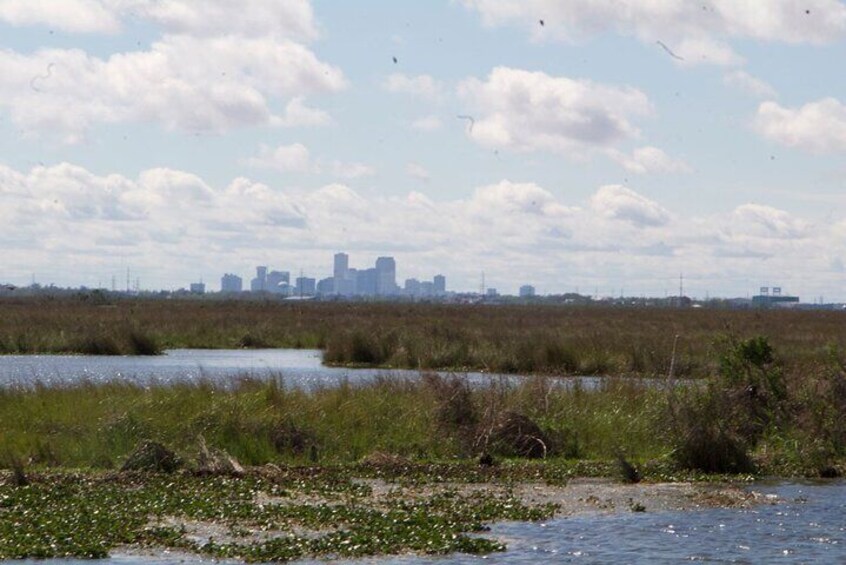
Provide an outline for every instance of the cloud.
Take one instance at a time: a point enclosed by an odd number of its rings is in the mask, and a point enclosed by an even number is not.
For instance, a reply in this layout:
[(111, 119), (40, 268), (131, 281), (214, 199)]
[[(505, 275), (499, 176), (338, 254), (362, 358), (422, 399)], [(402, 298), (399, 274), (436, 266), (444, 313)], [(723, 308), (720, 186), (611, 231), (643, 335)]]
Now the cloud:
[(416, 130), (424, 132), (432, 132), (441, 129), (443, 125), (441, 120), (437, 116), (429, 115), (416, 119), (411, 123), (411, 127)]
[(773, 87), (764, 81), (742, 70), (735, 70), (725, 74), (723, 78), (724, 84), (728, 85), (754, 97), (759, 98), (773, 98), (777, 97), (777, 92)]
[(597, 213), (606, 218), (628, 222), (634, 225), (648, 227), (666, 225), (670, 220), (670, 214), (665, 208), (630, 189), (620, 185), (607, 185), (600, 188), (591, 199), (591, 207)]
[(665, 152), (658, 148), (650, 146), (636, 148), (631, 155), (626, 154), (616, 150), (609, 151), (609, 156), (626, 170), (636, 174), (667, 173), (686, 173), (692, 170), (684, 161), (669, 157)]
[(417, 163), (411, 162), (406, 165), (406, 173), (413, 178), (426, 182), (430, 181), (430, 174), (428, 170), (424, 167)]
[(97, 0), (66, 0), (49, 2), (28, 0), (0, 0), (0, 20), (14, 26), (21, 26), (42, 25), (72, 33), (116, 33), (120, 28), (119, 18), (115, 11)]
[(734, 221), (732, 228), (734, 232), (762, 237), (771, 237), (783, 239), (792, 239), (805, 237), (808, 233), (809, 226), (806, 222), (796, 218), (789, 213), (766, 205), (750, 204), (745, 204), (736, 208), (732, 214)]
[(306, 41), (315, 39), (319, 36), (310, 0), (278, 0), (271, 2), (260, 0), (240, 0), (236, 3), (226, 0), (205, 0), (201, 3), (191, 0), (171, 0), (164, 2), (153, 0), (105, 0), (119, 14), (148, 20), (164, 28), (167, 32), (192, 35), (219, 36), (234, 34), (244, 36), (280, 35)]
[(0, 20), (15, 26), (43, 25), (73, 33), (114, 33), (120, 29), (121, 21), (128, 18), (144, 20), (160, 27), (170, 34), (203, 35), (207, 36), (240, 35), (244, 36), (277, 35), (304, 40), (312, 40), (319, 36), (310, 2), (306, 0), (279, 0), (272, 2), (260, 0), (242, 0), (234, 4), (228, 0), (205, 0), (201, 3), (185, 0), (89, 0), (0, 0)]
[(348, 163), (337, 160), (329, 162), (319, 159), (313, 159), (309, 150), (306, 146), (300, 143), (295, 143), (288, 145), (281, 145), (274, 148), (264, 144), (259, 146), (258, 155), (244, 160), (244, 164), (251, 167), (272, 169), (282, 173), (291, 173), (312, 174), (327, 173), (335, 177), (347, 179), (354, 179), (375, 174), (375, 168), (365, 164), (357, 162)]
[(469, 105), (475, 118), (475, 125), (467, 130), (473, 140), (487, 146), (507, 148), (517, 151), (547, 151), (580, 157), (594, 150), (609, 147), (621, 141), (637, 137), (640, 133), (632, 122), (632, 118), (650, 113), (651, 106), (645, 94), (635, 88), (608, 86), (585, 80), (578, 80), (505, 67), (495, 67), (484, 81), (473, 78), (463, 81), (459, 87), (459, 94)]
[(555, 218), (565, 217), (573, 213), (576, 209), (561, 205), (550, 192), (533, 183), (515, 183), (508, 180), (503, 180), (496, 184), (483, 186), (476, 189), (468, 207), (478, 215), (503, 217), (511, 215), (519, 216), (525, 214), (532, 216), (543, 216)]
[(274, 267), (293, 270), (302, 266), (310, 277), (331, 274), (331, 254), (341, 246), (351, 253), (354, 266), (369, 265), (379, 255), (396, 254), (399, 277), (430, 278), (436, 271), (446, 272), (450, 288), (475, 289), (481, 269), (490, 283), (505, 289), (518, 278), (557, 291), (625, 283), (626, 291), (658, 294), (684, 271), (686, 285), (711, 283), (711, 288), (743, 289), (752, 271), (763, 280), (784, 281), (784, 273), (801, 272), (807, 288), (815, 284), (824, 289), (837, 266), (831, 259), (846, 256), (846, 220), (839, 218), (822, 226), (769, 206), (746, 204), (707, 218), (685, 210), (683, 216), (671, 213), (660, 204), (622, 186), (602, 186), (582, 205), (535, 183), (504, 180), (472, 188), (465, 197), (437, 199), (418, 191), (391, 197), (359, 192), (345, 183), (322, 183), (294, 190), (239, 177), (218, 185), (188, 171), (166, 168), (147, 169), (133, 178), (116, 174), (99, 174), (68, 162), (21, 171), (0, 164), (0, 221), (13, 229), (0, 230), (0, 244), (4, 250), (3, 277), (14, 283), (26, 283), (34, 271), (40, 282), (95, 285), (122, 273), (129, 264), (145, 285), (160, 288), (180, 287), (202, 274), (209, 279), (227, 272), (249, 274), (255, 265), (271, 263)]
[(846, 107), (836, 98), (825, 98), (818, 101), (808, 103), (798, 109), (786, 108), (773, 101), (764, 102), (759, 106), (754, 126), (760, 134), (768, 139), (790, 147), (794, 147), (816, 153), (833, 153), (846, 151)]
[(357, 162), (347, 163), (337, 161), (333, 161), (331, 167), (332, 174), (337, 177), (348, 179), (354, 179), (367, 176), (371, 176), (376, 174), (376, 169), (369, 165)]
[(313, 163), (308, 148), (302, 144), (297, 143), (289, 145), (282, 145), (275, 148), (262, 144), (259, 149), (258, 156), (250, 158), (245, 162), (250, 166), (260, 168), (269, 168), (281, 172), (307, 173), (320, 171), (317, 165)]
[(270, 124), (285, 127), (323, 126), (332, 123), (332, 119), (328, 113), (322, 110), (310, 107), (305, 104), (303, 97), (298, 96), (291, 99), (286, 106), (284, 112), (281, 116), (273, 116)]
[(685, 38), (680, 41), (674, 50), (682, 59), (675, 59), (681, 66), (693, 66), (701, 64), (708, 64), (720, 66), (737, 66), (744, 63), (744, 59), (734, 52), (730, 46), (722, 42), (707, 38)]
[[(145, 0), (117, 0), (23, 3), (0, 0), (0, 17), (17, 25), (49, 23), (54, 12), (43, 7), (54, 6), (56, 14), (64, 14), (68, 6), (79, 10), (67, 23), (86, 32), (115, 28), (121, 17), (141, 18), (157, 25), (163, 34), (146, 50), (119, 52), (103, 58), (78, 49), (44, 48), (25, 53), (0, 49), (0, 109), (7, 109), (13, 122), (25, 135), (55, 139), (67, 143), (79, 143), (98, 124), (151, 123), (172, 131), (221, 133), (235, 128), (260, 125), (299, 126), (323, 125), (331, 121), (326, 112), (308, 106), (304, 100), (310, 95), (337, 92), (348, 86), (341, 70), (320, 60), (300, 39), (313, 39), (317, 34), (309, 2), (301, 0), (268, 3), (251, 0), (236, 5), (222, 0), (197, 3), (177, 0), (165, 3)], [(284, 111), (278, 116), (273, 109), (284, 103)]]
[[(793, 0), (772, 0), (765, 2), (738, 2), (734, 0), (712, 0), (705, 4), (677, 1), (657, 2), (650, 0), (632, 0), (622, 3), (617, 0), (574, 0), (563, 2), (556, 0), (462, 0), (465, 6), (479, 13), (484, 24), (490, 26), (515, 25), (528, 30), (535, 41), (554, 40), (574, 41), (609, 31), (635, 37), (649, 44), (661, 39), (675, 43), (684, 39), (714, 43), (721, 38), (751, 39), (776, 42), (817, 44), (836, 41), (846, 36), (846, 6), (837, 0), (808, 0), (800, 3)], [(724, 57), (710, 62), (724, 64)], [(538, 26), (538, 18), (544, 18), (544, 26)]]
[(392, 93), (399, 93), (408, 94), (431, 100), (436, 100), (441, 97), (443, 88), (441, 83), (428, 74), (423, 74), (414, 76), (410, 76), (402, 73), (394, 73), (387, 77), (383, 85), (386, 90)]

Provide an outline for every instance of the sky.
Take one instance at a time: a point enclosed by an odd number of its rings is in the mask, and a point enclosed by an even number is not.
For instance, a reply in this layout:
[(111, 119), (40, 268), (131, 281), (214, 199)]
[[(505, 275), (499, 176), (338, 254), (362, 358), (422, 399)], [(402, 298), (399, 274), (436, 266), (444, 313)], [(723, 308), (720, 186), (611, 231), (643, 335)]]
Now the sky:
[(523, 0), (339, 1), (325, 0), (0, 0), (0, 282), (96, 287), (129, 277), (143, 289), (175, 289), (203, 279), (214, 290), (225, 271), (250, 279), (257, 264), (319, 278), (331, 275), (333, 253), (347, 251), (351, 267), (368, 268), (383, 254), (396, 257), (398, 280), (446, 275), (448, 290), (478, 290), (481, 280), (505, 294), (532, 283), (539, 293), (579, 292), (599, 296), (662, 296), (678, 293), (680, 275), (690, 296), (750, 296), (762, 286), (778, 286), (805, 302), (846, 300), (846, 3), (836, 0)]

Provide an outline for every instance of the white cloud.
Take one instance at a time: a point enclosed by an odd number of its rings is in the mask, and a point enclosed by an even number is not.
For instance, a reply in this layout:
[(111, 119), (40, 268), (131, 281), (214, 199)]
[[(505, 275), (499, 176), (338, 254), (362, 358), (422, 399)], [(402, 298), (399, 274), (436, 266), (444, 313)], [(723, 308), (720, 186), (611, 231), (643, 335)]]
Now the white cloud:
[(120, 27), (120, 22), (118, 16), (113, 9), (96, 0), (0, 0), (0, 20), (15, 26), (43, 25), (60, 30), (75, 33), (116, 33)]
[(369, 165), (357, 162), (346, 163), (338, 161), (333, 161), (331, 167), (332, 174), (337, 177), (348, 179), (354, 179), (367, 176), (371, 176), (376, 173), (376, 169)]
[[(218, 132), (241, 126), (268, 124), (274, 121), (268, 99), (287, 96), (297, 98), (310, 93), (331, 92), (345, 88), (346, 82), (340, 70), (322, 62), (304, 46), (287, 41), (230, 37), (201, 39), (184, 36), (170, 36), (153, 44), (150, 51), (116, 54), (105, 60), (90, 56), (79, 50), (45, 49), (28, 55), (0, 50), (0, 106), (8, 109), (14, 122), (27, 133), (58, 137), (71, 142), (80, 140), (92, 126), (99, 123), (154, 122), (172, 130)], [(304, 105), (297, 101), (286, 110), (299, 114), (301, 124)], [(311, 122), (320, 117), (312, 114)], [(294, 117), (281, 117), (290, 122)]]
[(384, 88), (388, 91), (394, 93), (401, 93), (408, 94), (431, 100), (436, 100), (441, 96), (443, 88), (440, 82), (435, 79), (430, 75), (424, 74), (414, 76), (410, 76), (402, 73), (394, 73), (387, 77), (384, 83)]
[(319, 36), (310, 0), (276, 0), (269, 2), (262, 0), (240, 0), (236, 3), (229, 0), (205, 0), (198, 2), (191, 0), (169, 0), (165, 2), (154, 0), (103, 0), (116, 12), (122, 15), (146, 19), (161, 26), (170, 33), (213, 36), (220, 36), (233, 34), (248, 37), (277, 34), (302, 40), (312, 40)]
[(428, 170), (424, 167), (418, 163), (411, 162), (406, 165), (406, 173), (413, 178), (426, 182), (430, 181), (430, 174)]
[(564, 218), (576, 211), (576, 209), (562, 205), (551, 193), (534, 183), (515, 183), (508, 180), (503, 180), (498, 183), (477, 188), (469, 202), (468, 208), (476, 214), (487, 217), (494, 217), (501, 221), (508, 217), (518, 217), (526, 215), (532, 217)]
[[(487, 26), (515, 24), (528, 29), (535, 40), (557, 39), (571, 41), (611, 30), (626, 35), (632, 35), (648, 43), (663, 39), (667, 42), (685, 39), (712, 41), (722, 37), (813, 44), (836, 41), (846, 36), (846, 6), (837, 0), (769, 0), (765, 2), (739, 2), (735, 0), (711, 0), (705, 4), (679, 0), (658, 1), (650, 0), (632, 0), (622, 3), (617, 0), (572, 0), (565, 2), (554, 0), (463, 0), (466, 6), (478, 12)], [(539, 26), (538, 19), (544, 19), (544, 26)]]
[(609, 151), (609, 156), (626, 170), (636, 174), (667, 173), (686, 173), (692, 170), (683, 160), (674, 159), (669, 156), (662, 150), (658, 148), (650, 146), (646, 146), (635, 149), (631, 155), (626, 154), (616, 150)]
[(332, 123), (332, 119), (328, 113), (322, 110), (310, 107), (305, 104), (303, 97), (298, 96), (291, 99), (287, 104), (284, 112), (282, 116), (274, 116), (271, 120), (271, 124), (284, 127), (322, 126)]
[(416, 119), (411, 123), (411, 127), (416, 130), (424, 132), (432, 132), (441, 129), (443, 125), (441, 120), (437, 116), (429, 115)]
[(250, 158), (245, 162), (251, 167), (268, 168), (281, 172), (307, 173), (318, 172), (318, 167), (312, 160), (310, 153), (307, 147), (299, 143), (288, 145), (282, 145), (275, 148), (262, 144), (259, 149), (258, 156)]
[[(77, 49), (45, 48), (26, 53), (0, 49), (0, 109), (7, 109), (15, 125), (26, 135), (51, 138), (74, 144), (84, 139), (91, 128), (99, 124), (154, 123), (168, 130), (217, 133), (244, 126), (272, 125), (289, 126), (321, 125), (331, 122), (327, 112), (307, 106), (305, 96), (345, 89), (347, 82), (341, 70), (318, 59), (310, 49), (296, 40), (314, 38), (317, 34), (310, 3), (306, 0), (291, 0), (269, 3), (251, 0), (234, 4), (225, 0), (211, 0), (202, 3), (174, 0), (166, 3), (149, 0), (90, 0), (19, 2), (15, 0), (0, 0), (0, 18), (17, 25), (50, 24), (53, 16), (66, 20), (65, 29), (84, 31), (116, 31), (121, 17), (142, 18), (157, 24), (163, 33), (147, 50), (114, 53), (105, 59)], [(273, 109), (279, 104), (285, 104), (282, 115), (275, 115)]]
[(818, 101), (808, 103), (797, 109), (783, 107), (772, 101), (763, 102), (758, 109), (755, 124), (757, 131), (766, 138), (784, 145), (818, 153), (837, 152), (846, 152), (846, 106), (834, 98), (825, 98)]
[(773, 87), (764, 81), (742, 70), (735, 70), (725, 74), (722, 81), (727, 85), (737, 89), (754, 97), (761, 98), (773, 98), (777, 97), (777, 92)]
[(14, 26), (44, 25), (72, 33), (112, 33), (118, 31), (122, 20), (128, 18), (145, 20), (161, 27), (168, 33), (207, 36), (240, 35), (244, 36), (277, 35), (304, 40), (316, 39), (318, 32), (309, 0), (278, 0), (271, 2), (260, 0), (244, 0), (234, 3), (229, 0), (205, 0), (200, 3), (188, 0), (169, 0), (165, 2), (158, 0), (0, 0), (0, 19)]
[(607, 185), (600, 188), (591, 199), (591, 206), (595, 212), (606, 218), (625, 221), (637, 226), (659, 226), (667, 224), (670, 220), (670, 213), (657, 203), (624, 186), (618, 185)]
[(353, 162), (348, 163), (337, 160), (329, 162), (319, 159), (314, 159), (306, 146), (300, 143), (295, 143), (288, 145), (281, 145), (274, 148), (264, 144), (260, 145), (258, 155), (244, 160), (244, 164), (251, 167), (272, 169), (284, 173), (303, 173), (310, 174), (327, 173), (335, 177), (347, 179), (353, 179), (373, 175), (376, 171), (374, 167), (363, 163)]
[(484, 82), (473, 77), (464, 81), (459, 85), (459, 94), (471, 107), (475, 122), (468, 132), (472, 139), (484, 145), (523, 151), (541, 150), (579, 156), (596, 149), (609, 147), (621, 141), (637, 137), (640, 133), (631, 121), (633, 117), (647, 114), (652, 110), (649, 101), (644, 93), (634, 88), (601, 85), (587, 80), (576, 80), (565, 77), (554, 77), (542, 72), (532, 72), (504, 67), (494, 68)]
[(674, 50), (681, 59), (676, 59), (681, 65), (692, 66), (702, 64), (709, 64), (721, 66), (736, 66), (744, 63), (743, 58), (736, 54), (728, 44), (708, 38), (685, 38), (680, 41)]
[(804, 237), (808, 232), (809, 226), (806, 222), (796, 218), (789, 213), (766, 205), (750, 204), (745, 204), (736, 208), (732, 214), (733, 218), (732, 231), (737, 233), (754, 235), (764, 237), (791, 239)]
[(831, 259), (846, 256), (846, 222), (841, 218), (819, 226), (774, 207), (747, 204), (711, 217), (673, 215), (658, 203), (622, 186), (601, 186), (582, 208), (536, 183), (505, 180), (475, 188), (467, 197), (437, 200), (417, 191), (394, 197), (363, 194), (340, 182), (289, 191), (241, 177), (217, 186), (190, 172), (163, 168), (149, 169), (132, 178), (114, 174), (97, 174), (76, 165), (65, 163), (22, 171), (0, 165), (0, 222), (15, 229), (0, 230), (0, 244), (4, 250), (3, 279), (24, 284), (35, 271), (40, 282), (52, 280), (61, 284), (98, 284), (123, 271), (128, 263), (147, 285), (180, 286), (202, 274), (211, 279), (227, 271), (248, 274), (254, 265), (271, 263), (281, 268), (305, 267), (308, 276), (326, 276), (331, 270), (331, 253), (340, 245), (351, 253), (354, 266), (370, 264), (378, 255), (395, 254), (401, 277), (429, 277), (437, 271), (446, 271), (450, 288), (474, 288), (482, 269), (492, 286), (516, 282), (515, 271), (532, 275), (529, 281), (556, 291), (570, 290), (581, 281), (583, 286), (625, 284), (627, 294), (642, 289), (657, 294), (683, 270), (686, 281), (747, 281), (750, 274), (789, 285), (782, 275), (800, 270), (804, 281), (827, 281), (838, 264)]

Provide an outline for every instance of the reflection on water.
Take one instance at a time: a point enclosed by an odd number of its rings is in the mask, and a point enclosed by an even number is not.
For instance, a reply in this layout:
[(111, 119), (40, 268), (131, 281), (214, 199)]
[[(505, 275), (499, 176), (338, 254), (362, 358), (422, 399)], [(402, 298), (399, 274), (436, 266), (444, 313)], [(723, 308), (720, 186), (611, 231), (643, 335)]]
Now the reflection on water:
[[(322, 366), (322, 352), (318, 350), (269, 349), (265, 350), (199, 350), (179, 349), (167, 351), (165, 355), (148, 357), (125, 356), (121, 357), (69, 355), (0, 355), (0, 386), (19, 385), (30, 385), (36, 382), (53, 385), (70, 383), (84, 379), (93, 382), (102, 382), (117, 379), (145, 384), (156, 383), (195, 382), (201, 379), (229, 383), (233, 377), (248, 376), (261, 379), (281, 377), (286, 386), (304, 388), (335, 385), (345, 380), (352, 384), (369, 381), (378, 376), (418, 378), (419, 371), (384, 369), (354, 369)], [(517, 376), (500, 376), (481, 373), (466, 373), (471, 383), (488, 383), (493, 377), (509, 381), (521, 378)], [(594, 387), (600, 380), (595, 377), (579, 377), (579, 381), (586, 387)]]
[[(754, 490), (778, 495), (781, 502), (744, 509), (710, 509), (706, 510), (584, 515), (538, 523), (506, 523), (494, 525), (488, 536), (495, 536), (507, 542), (509, 548), (506, 552), (485, 557), (462, 555), (435, 557), (416, 557), (412, 556), (346, 561), (355, 565), (396, 563), (411, 564), (447, 563), (451, 564), (508, 563), (676, 563), (696, 561), (731, 563), (846, 563), (846, 481), (812, 483), (783, 483), (766, 486), (754, 485)], [(154, 563), (203, 562), (198, 558), (178, 556), (157, 558), (117, 555), (113, 558), (96, 563), (150, 565)], [(91, 561), (48, 560), (19, 562), (34, 565), (85, 565)]]

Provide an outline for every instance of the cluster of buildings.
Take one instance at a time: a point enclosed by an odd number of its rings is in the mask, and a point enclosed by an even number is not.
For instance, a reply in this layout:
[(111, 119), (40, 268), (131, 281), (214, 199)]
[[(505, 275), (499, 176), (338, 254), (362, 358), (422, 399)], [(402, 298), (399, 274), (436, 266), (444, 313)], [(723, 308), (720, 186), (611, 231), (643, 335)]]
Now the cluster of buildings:
[[(288, 297), (405, 297), (418, 298), (446, 296), (446, 278), (442, 275), (435, 275), (431, 281), (422, 281), (413, 278), (404, 280), (404, 286), (399, 286), (396, 277), (396, 260), (392, 257), (378, 257), (373, 267), (362, 269), (350, 268), (349, 257), (346, 253), (338, 253), (334, 255), (333, 276), (318, 280), (302, 276), (296, 278), (292, 283), (289, 271), (268, 270), (266, 266), (256, 266), (256, 276), (250, 281), (249, 288), (245, 289), (243, 279), (235, 274), (225, 273), (221, 279), (221, 293), (239, 293), (248, 290), (252, 292), (261, 292)], [(205, 286), (201, 283), (193, 283), (190, 291), (199, 294), (205, 293)]]

